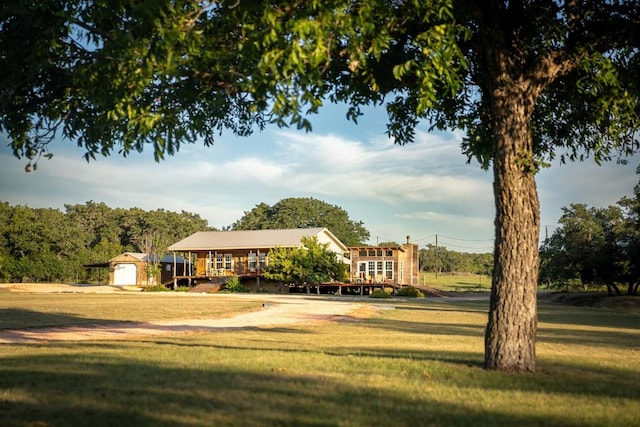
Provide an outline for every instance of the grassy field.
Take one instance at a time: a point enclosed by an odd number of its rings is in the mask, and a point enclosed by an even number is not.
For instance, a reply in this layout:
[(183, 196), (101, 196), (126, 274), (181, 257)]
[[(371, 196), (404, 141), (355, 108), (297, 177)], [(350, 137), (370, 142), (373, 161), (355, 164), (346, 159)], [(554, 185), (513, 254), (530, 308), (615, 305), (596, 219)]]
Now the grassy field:
[(491, 276), (474, 274), (457, 273), (453, 274), (438, 274), (436, 278), (436, 273), (430, 272), (419, 272), (419, 284), (446, 291), (460, 292), (467, 291), (490, 291), (491, 287)]
[[(386, 300), (378, 316), (360, 321), (226, 332), (199, 332), (116, 341), (66, 342), (0, 345), (0, 425), (31, 426), (359, 426), (640, 426), (640, 315), (633, 311), (539, 303), (538, 370), (536, 374), (516, 375), (482, 370), (486, 301), (435, 299), (414, 300), (400, 299)], [(225, 316), (238, 311), (256, 308), (251, 303), (239, 305), (228, 299), (146, 295), (131, 297), (111, 295), (47, 295), (1, 294), (0, 325), (41, 326), (48, 322), (58, 325), (80, 319), (103, 322), (129, 319), (187, 318), (208, 315)], [(19, 313), (20, 321), (9, 319)], [(380, 306), (380, 301), (365, 302)]]

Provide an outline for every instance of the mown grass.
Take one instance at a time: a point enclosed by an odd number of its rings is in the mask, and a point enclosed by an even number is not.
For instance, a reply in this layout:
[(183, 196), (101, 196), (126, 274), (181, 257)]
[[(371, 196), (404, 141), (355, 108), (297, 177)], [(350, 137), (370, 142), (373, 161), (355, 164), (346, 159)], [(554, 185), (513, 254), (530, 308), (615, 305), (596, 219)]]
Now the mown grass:
[[(203, 332), (118, 341), (64, 342), (0, 345), (0, 423), (5, 425), (240, 426), (493, 426), (497, 425), (540, 426), (601, 426), (640, 425), (640, 370), (638, 352), (640, 345), (640, 318), (634, 313), (541, 303), (539, 309), (538, 371), (534, 374), (508, 374), (481, 369), (487, 301), (393, 299), (373, 318), (337, 323), (222, 332)], [(213, 297), (204, 298), (223, 312), (232, 299)], [(146, 296), (129, 301), (131, 312), (146, 306)], [(64, 306), (62, 298), (52, 300), (64, 313), (75, 310)], [(96, 295), (80, 295), (89, 305)], [(43, 309), (31, 307), (25, 299), (23, 309), (33, 311)], [(201, 298), (189, 299), (195, 306)]]
[(460, 273), (446, 274), (441, 273), (437, 275), (432, 272), (419, 272), (419, 285), (432, 287), (441, 290), (454, 292), (475, 291), (490, 291), (491, 287), (491, 276), (485, 275)]

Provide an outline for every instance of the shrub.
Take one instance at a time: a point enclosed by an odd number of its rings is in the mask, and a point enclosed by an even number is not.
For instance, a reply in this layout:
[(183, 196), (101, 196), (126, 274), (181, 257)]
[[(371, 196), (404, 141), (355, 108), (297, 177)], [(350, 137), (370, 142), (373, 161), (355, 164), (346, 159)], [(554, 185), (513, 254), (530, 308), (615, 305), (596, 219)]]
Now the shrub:
[(371, 298), (378, 298), (382, 299), (387, 298), (391, 298), (391, 294), (382, 289), (376, 289), (368, 296)]
[(157, 284), (159, 285), (148, 286), (143, 288), (144, 291), (147, 292), (169, 292), (167, 291), (171, 290), (163, 285)]
[(248, 292), (248, 289), (245, 288), (237, 276), (232, 276), (227, 279), (225, 289), (230, 292)]
[(397, 291), (396, 295), (399, 296), (404, 296), (418, 298), (424, 298), (424, 294), (418, 289), (412, 286), (408, 286), (402, 288)]

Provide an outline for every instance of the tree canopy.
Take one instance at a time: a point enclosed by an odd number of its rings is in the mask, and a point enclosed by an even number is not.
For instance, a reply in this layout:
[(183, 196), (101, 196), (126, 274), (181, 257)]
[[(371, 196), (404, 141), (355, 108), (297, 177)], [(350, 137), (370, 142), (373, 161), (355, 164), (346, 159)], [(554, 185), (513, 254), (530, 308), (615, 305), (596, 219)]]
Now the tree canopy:
[(97, 273), (86, 269), (84, 265), (103, 263), (125, 251), (146, 252), (151, 249), (142, 244), (153, 236), (153, 243), (161, 246), (152, 251), (157, 255), (164, 255), (161, 242), (175, 242), (197, 231), (209, 230), (207, 221), (195, 214), (183, 211), (179, 213), (162, 210), (147, 211), (137, 208), (126, 209), (109, 207), (103, 203), (90, 201), (83, 204), (65, 205), (65, 212), (48, 208), (32, 208), (25, 206), (13, 206), (0, 201), (0, 280), (13, 282), (32, 281), (68, 281), (73, 282), (94, 281), (99, 278)]
[(237, 230), (276, 229), (297, 228), (326, 227), (342, 242), (348, 246), (354, 246), (361, 245), (369, 239), (370, 233), (364, 226), (363, 222), (351, 220), (345, 210), (337, 206), (312, 198), (287, 198), (279, 201), (272, 206), (262, 203), (255, 206), (251, 211), (245, 212), (243, 217), (232, 224), (229, 228)]
[(311, 129), (307, 114), (317, 112), (326, 101), (347, 103), (347, 117), (356, 121), (365, 105), (384, 104), (389, 115), (388, 132), (401, 145), (413, 140), (415, 126), (425, 118), (437, 129), (463, 129), (463, 152), (493, 169), (496, 212), (494, 275), (485, 344), (485, 365), (492, 369), (531, 371), (535, 370), (536, 294), (538, 275), (539, 201), (535, 181), (536, 168), (552, 159), (571, 160), (592, 156), (598, 163), (637, 150), (640, 103), (640, 33), (639, 29), (640, 3), (636, 1), (486, 1), (430, 0), (218, 1), (128, 0), (27, 2), (7, 0), (0, 7), (0, 130), (8, 134), (15, 154), (36, 163), (40, 155), (49, 155), (48, 145), (58, 134), (85, 148), (87, 158), (116, 151), (125, 154), (150, 144), (157, 159), (176, 152), (182, 144), (202, 139), (208, 145), (223, 128), (242, 135), (269, 122)]
[(344, 279), (346, 268), (345, 264), (338, 260), (335, 253), (328, 249), (329, 245), (318, 242), (317, 236), (303, 238), (301, 242), (302, 246), (298, 248), (274, 248), (269, 253), (269, 264), (266, 268), (264, 274), (265, 278), (275, 281), (300, 285), (328, 283), (332, 281), (340, 281)]

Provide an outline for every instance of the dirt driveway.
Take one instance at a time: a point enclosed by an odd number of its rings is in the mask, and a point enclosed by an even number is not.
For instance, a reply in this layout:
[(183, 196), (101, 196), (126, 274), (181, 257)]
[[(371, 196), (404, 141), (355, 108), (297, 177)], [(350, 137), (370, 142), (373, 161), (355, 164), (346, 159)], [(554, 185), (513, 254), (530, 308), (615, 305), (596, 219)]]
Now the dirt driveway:
[[(138, 336), (146, 336), (195, 331), (222, 331), (243, 328), (263, 328), (315, 322), (335, 322), (368, 317), (374, 314), (377, 309), (369, 305), (365, 305), (356, 301), (340, 301), (303, 296), (284, 296), (260, 294), (225, 294), (218, 297), (242, 299), (262, 302), (262, 310), (237, 315), (232, 317), (219, 319), (196, 319), (87, 326), (88, 325), (67, 327), (0, 331), (0, 344), (5, 343), (56, 341), (109, 340), (125, 339)], [(0, 285), (0, 288), (14, 292), (48, 292), (118, 292), (112, 287), (69, 287), (69, 285), (53, 285), (47, 289), (39, 284), (34, 286), (16, 285)]]

